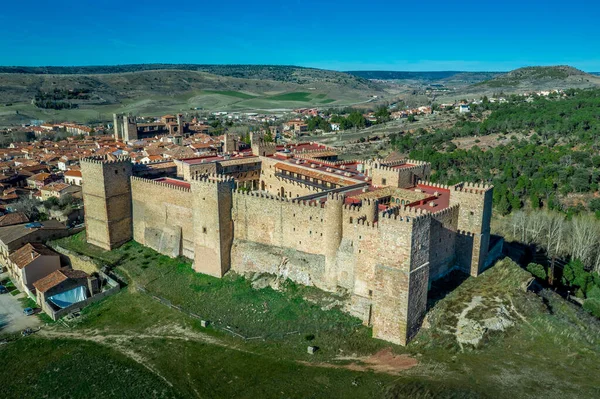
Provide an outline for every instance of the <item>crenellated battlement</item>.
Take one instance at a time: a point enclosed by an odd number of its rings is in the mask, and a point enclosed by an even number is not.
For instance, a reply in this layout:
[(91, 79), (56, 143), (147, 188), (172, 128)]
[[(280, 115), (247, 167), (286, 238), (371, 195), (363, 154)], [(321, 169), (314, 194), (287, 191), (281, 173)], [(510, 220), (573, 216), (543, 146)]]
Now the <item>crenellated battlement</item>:
[(403, 173), (410, 172), (422, 169), (423, 165), (413, 165), (401, 168), (397, 168), (394, 166), (397, 166), (407, 164), (406, 162), (403, 162), (397, 165), (379, 165), (373, 168), (383, 171), (398, 173), (398, 174)]
[(320, 208), (324, 208), (325, 204), (315, 200), (295, 200), (290, 201), (294, 204), (298, 204), (296, 205), (311, 207)]
[(417, 212), (413, 214), (402, 215), (388, 214), (382, 215), (382, 218), (378, 221), (385, 223), (385, 221), (392, 221), (413, 222), (420, 221), (428, 219), (431, 219), (432, 215), (426, 212)]
[(448, 207), (435, 212), (431, 212), (431, 215), (436, 218), (445, 216), (456, 212), (459, 210), (460, 206), (459, 204), (455, 204)]
[(401, 213), (409, 215), (421, 215), (430, 214), (431, 212), (425, 209), (412, 207), (411, 207), (409, 203), (408, 205), (402, 205), (398, 208)]
[(489, 191), (493, 190), (493, 185), (491, 185), (480, 183), (472, 183), (462, 182), (464, 183), (459, 183), (454, 186), (452, 190), (465, 193), (478, 194), (482, 195)]
[(184, 187), (166, 182), (164, 181), (157, 181), (155, 180), (142, 178), (142, 177), (133, 176), (132, 175), (131, 180), (132, 183), (136, 182), (146, 184), (150, 184), (184, 192), (191, 192), (191, 188)]
[(196, 176), (192, 176), (190, 182), (193, 183), (211, 183), (215, 184), (220, 183), (231, 183), (235, 182), (234, 177), (226, 175), (219, 174), (213, 173), (209, 173)]
[(131, 158), (128, 156), (119, 156), (114, 159), (109, 159), (107, 155), (103, 156), (96, 156), (80, 158), (80, 163), (109, 165), (114, 164), (114, 165), (119, 164), (125, 162), (131, 162)]
[(334, 202), (341, 202), (343, 203), (345, 201), (346, 197), (344, 194), (338, 193), (328, 193), (327, 196), (327, 202), (331, 201)]
[(360, 214), (362, 211), (362, 206), (358, 204), (344, 204), (343, 207), (344, 211)]
[(293, 202), (289, 198), (277, 196), (270, 194), (262, 192), (254, 191), (249, 191), (241, 189), (235, 189), (232, 191), (234, 195), (244, 196), (276, 201), (281, 202)]
[(423, 185), (426, 186), (440, 188), (446, 190), (455, 190), (453, 189), (457, 186), (450, 186), (440, 183), (435, 183), (430, 181), (424, 180), (419, 180), (417, 184)]

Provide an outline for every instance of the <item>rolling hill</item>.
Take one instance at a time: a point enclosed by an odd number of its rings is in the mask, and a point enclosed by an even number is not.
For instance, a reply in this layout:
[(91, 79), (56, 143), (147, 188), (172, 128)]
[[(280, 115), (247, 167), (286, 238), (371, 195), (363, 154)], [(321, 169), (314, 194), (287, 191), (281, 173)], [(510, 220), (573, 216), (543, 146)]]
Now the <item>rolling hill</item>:
[[(0, 124), (8, 124), (32, 119), (55, 120), (75, 120), (80, 122), (110, 120), (112, 112), (128, 112), (147, 115), (194, 110), (254, 110), (287, 109), (299, 107), (347, 105), (369, 101), (375, 96), (384, 94), (383, 89), (373, 82), (344, 73), (317, 69), (281, 66), (227, 65), (165, 65), (161, 64), (90, 67), (0, 67)], [(33, 105), (33, 101), (40, 93), (62, 101), (76, 104), (76, 108), (66, 110), (42, 109)], [(72, 91), (86, 93), (81, 96), (71, 96)]]
[(600, 78), (593, 75), (569, 66), (550, 66), (548, 67), (528, 67), (520, 68), (477, 84), (470, 88), (492, 89), (529, 90), (536, 89), (541, 90), (545, 89), (572, 88), (576, 88), (591, 87), (600, 85)]

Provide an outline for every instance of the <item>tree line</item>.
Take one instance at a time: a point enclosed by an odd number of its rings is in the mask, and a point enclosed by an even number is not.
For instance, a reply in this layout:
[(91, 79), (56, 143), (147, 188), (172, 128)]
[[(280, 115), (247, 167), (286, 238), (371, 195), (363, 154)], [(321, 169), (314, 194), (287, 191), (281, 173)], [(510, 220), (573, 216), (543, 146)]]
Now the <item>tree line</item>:
[[(548, 265), (530, 264), (526, 267), (532, 274), (541, 279), (547, 280), (550, 285), (561, 284), (570, 289), (575, 296), (585, 300), (583, 308), (600, 318), (600, 221), (585, 215), (578, 215), (571, 217), (554, 211), (538, 211), (530, 212), (518, 211), (501, 220), (500, 229), (505, 238), (527, 244), (532, 244), (544, 250), (549, 259)], [(557, 279), (556, 267), (558, 260), (569, 261), (564, 265), (560, 280)]]
[[(508, 214), (524, 207), (543, 208), (572, 213), (588, 210), (600, 214), (600, 199), (591, 198), (591, 193), (598, 191), (600, 182), (600, 143), (597, 138), (600, 134), (600, 89), (585, 90), (566, 90), (565, 97), (527, 99), (515, 95), (505, 104), (484, 102), (480, 105), (486, 110), (491, 109), (491, 114), (482, 121), (466, 118), (459, 121), (452, 128), (429, 131), (422, 129), (413, 134), (399, 134), (390, 136), (392, 144), (398, 151), (409, 154), (411, 158), (431, 162), (434, 170), (430, 180), (453, 184), (459, 181), (484, 181), (495, 185), (494, 204), (499, 213)], [(452, 140), (461, 137), (485, 136), (490, 134), (498, 134), (498, 144), (484, 151), (477, 146), (467, 149), (459, 149)], [(567, 200), (574, 194), (585, 194), (582, 201), (575, 202)]]

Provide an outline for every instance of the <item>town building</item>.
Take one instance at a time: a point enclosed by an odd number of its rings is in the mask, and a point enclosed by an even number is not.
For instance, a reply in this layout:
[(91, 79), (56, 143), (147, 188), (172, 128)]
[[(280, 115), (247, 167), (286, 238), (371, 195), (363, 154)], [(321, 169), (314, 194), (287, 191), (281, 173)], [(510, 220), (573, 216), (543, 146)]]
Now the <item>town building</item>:
[(9, 255), (8, 270), (14, 284), (21, 290), (32, 290), (34, 282), (44, 277), (61, 268), (60, 255), (47, 247), (43, 244), (39, 243), (28, 243)]
[(76, 185), (72, 185), (67, 183), (61, 182), (53, 182), (43, 186), (40, 190), (40, 200), (45, 201), (51, 198), (55, 198), (59, 200), (64, 198), (69, 195), (73, 195), (81, 191), (81, 187)]

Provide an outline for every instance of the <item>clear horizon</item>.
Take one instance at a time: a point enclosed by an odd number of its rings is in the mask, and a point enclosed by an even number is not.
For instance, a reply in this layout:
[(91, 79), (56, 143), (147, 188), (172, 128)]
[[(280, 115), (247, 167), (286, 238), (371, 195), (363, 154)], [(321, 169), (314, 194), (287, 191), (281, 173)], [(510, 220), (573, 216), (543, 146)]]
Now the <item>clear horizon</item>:
[(3, 56), (0, 62), (3, 66), (79, 66), (165, 63), (170, 64), (216, 64), (291, 65), (343, 71), (368, 70), (411, 72), (449, 71), (504, 72), (526, 66), (568, 65), (589, 72), (600, 71), (600, 53), (592, 50), (600, 40), (600, 31), (596, 29), (600, 5), (587, 0), (572, 0), (567, 7), (556, 0), (505, 1), (491, 4), (470, 0), (454, 3), (432, 0), (425, 5), (374, 0), (366, 4), (357, 0), (322, 2), (314, 0), (281, 2), (270, 0), (249, 3), (236, 0), (205, 4), (184, 0), (171, 7), (159, 0), (105, 0), (100, 4), (69, 0), (60, 0), (50, 3), (40, 0), (33, 0), (25, 18), (22, 5), (12, 2), (5, 3), (0, 20), (0, 46)]
[[(58, 68), (81, 67), (111, 67), (137, 65), (219, 65), (230, 66), (241, 65), (264, 66), (302, 67), (329, 70), (339, 72), (362, 72), (366, 71), (373, 72), (406, 72), (410, 73), (451, 72), (495, 73), (506, 73), (518, 68), (546, 66), (567, 66), (573, 67), (575, 66), (566, 64), (540, 65), (525, 65), (517, 67), (511, 70), (466, 70), (450, 69), (428, 70), (424, 69), (416, 70), (368, 69), (330, 69), (310, 66), (286, 64), (273, 64), (251, 63), (245, 64), (223, 63), (200, 64), (196, 63), (177, 63), (177, 64), (165, 62), (155, 62), (151, 63), (112, 64), (66, 65), (6, 65), (0, 64), (0, 67), (27, 68)], [(600, 73), (600, 66), (597, 70), (587, 70), (576, 68), (588, 73)]]

